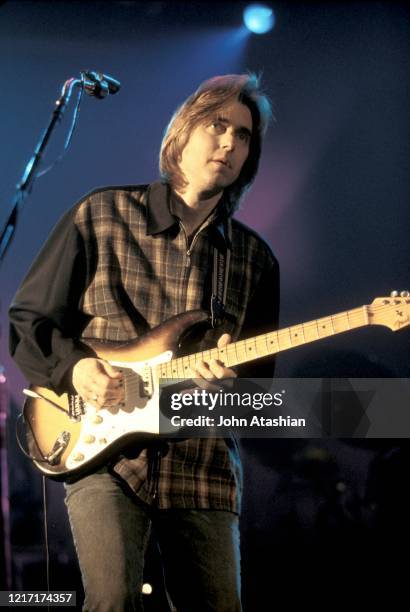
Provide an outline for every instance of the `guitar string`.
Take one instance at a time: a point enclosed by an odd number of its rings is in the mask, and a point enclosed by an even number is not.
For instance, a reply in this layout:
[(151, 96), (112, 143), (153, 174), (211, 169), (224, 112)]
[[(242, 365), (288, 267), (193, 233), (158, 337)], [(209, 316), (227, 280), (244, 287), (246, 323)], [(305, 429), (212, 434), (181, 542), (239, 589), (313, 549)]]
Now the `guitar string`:
[[(360, 314), (360, 320), (363, 320), (363, 312), (361, 307), (359, 313), (350, 312), (350, 317), (347, 312), (325, 317), (302, 324), (297, 325), (260, 335), (254, 338), (246, 339), (232, 343), (223, 349), (216, 348), (203, 351), (195, 354), (174, 359), (162, 365), (168, 370), (172, 369), (172, 373), (180, 373), (182, 365), (182, 370), (195, 363), (199, 358), (208, 361), (213, 358), (218, 358), (226, 353), (228, 357), (228, 364), (231, 363), (232, 355), (235, 362), (241, 361), (236, 351), (243, 351), (251, 345), (259, 343), (267, 343), (268, 338), (277, 337), (278, 351), (283, 350), (280, 346), (280, 342), (285, 336), (289, 337), (290, 346), (286, 346), (287, 349), (294, 345), (291, 340), (290, 329), (303, 328), (305, 333), (311, 329), (316, 328), (316, 337), (312, 338), (312, 341), (334, 334), (326, 334), (326, 336), (320, 336), (318, 326), (318, 322), (333, 319), (332, 323), (336, 323), (334, 319), (343, 317), (344, 321), (347, 315), (353, 324), (352, 318), (356, 314)], [(262, 356), (269, 354), (271, 350), (266, 349)], [(353, 326), (345, 328), (341, 331), (346, 331)]]
[[(165, 364), (159, 364), (158, 369), (163, 378), (173, 378), (173, 374), (177, 374), (178, 378), (184, 376), (184, 371), (198, 360), (209, 361), (214, 358), (219, 359), (226, 353), (228, 359), (224, 362), (228, 365), (234, 365), (241, 362), (236, 351), (243, 351), (254, 343), (256, 349), (258, 344), (266, 344), (268, 339), (273, 345), (272, 337), (277, 339), (277, 350), (273, 351), (267, 347), (260, 357), (306, 343), (341, 333), (359, 327), (367, 325), (369, 316), (368, 307), (361, 306), (354, 309), (331, 315), (257, 336), (253, 338), (241, 340), (230, 344), (222, 349), (215, 348), (173, 359)], [(316, 337), (301, 342), (293, 343), (290, 331), (299, 329), (303, 330), (303, 336), (314, 328), (316, 328)], [(397, 304), (371, 306), (373, 314), (381, 310), (386, 311), (395, 309), (404, 304), (401, 302)], [(332, 332), (321, 336), (319, 330), (318, 323), (331, 322)], [(346, 321), (347, 317), (348, 326), (341, 330), (335, 330), (334, 326), (342, 321)], [(285, 335), (289, 337), (290, 345), (279, 346)], [(256, 358), (253, 353), (252, 359)]]

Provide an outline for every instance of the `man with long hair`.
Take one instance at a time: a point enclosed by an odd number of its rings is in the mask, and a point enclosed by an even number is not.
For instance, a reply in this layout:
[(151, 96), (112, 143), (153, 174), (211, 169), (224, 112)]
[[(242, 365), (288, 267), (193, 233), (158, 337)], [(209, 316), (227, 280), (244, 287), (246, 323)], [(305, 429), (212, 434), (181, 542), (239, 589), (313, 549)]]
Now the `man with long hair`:
[[(124, 397), (123, 374), (94, 352), (92, 342), (128, 343), (176, 314), (195, 309), (211, 309), (213, 271), (209, 264), (215, 251), (225, 254), (227, 281), (224, 313), (218, 326), (207, 330), (198, 348), (203, 350), (276, 328), (279, 294), (277, 262), (267, 245), (256, 233), (231, 217), (254, 180), (271, 109), (254, 74), (217, 76), (203, 83), (176, 111), (165, 133), (160, 152), (161, 181), (148, 185), (96, 189), (67, 212), (57, 225), (22, 284), (11, 307), (11, 352), (30, 383), (49, 388), (58, 394), (74, 393), (97, 408), (120, 407)], [(160, 440), (144, 449), (130, 448), (110, 459), (104, 467), (66, 484), (66, 503), (85, 588), (85, 610), (106, 611), (141, 610), (144, 555), (152, 525), (160, 548), (168, 592), (178, 612), (240, 612), (239, 512), (242, 482), (238, 448), (232, 438), (209, 437), (169, 441)], [(245, 373), (226, 367), (222, 361), (196, 362), (188, 376), (208, 382)], [(270, 377), (273, 372), (272, 361), (261, 360), (245, 371), (248, 376)]]

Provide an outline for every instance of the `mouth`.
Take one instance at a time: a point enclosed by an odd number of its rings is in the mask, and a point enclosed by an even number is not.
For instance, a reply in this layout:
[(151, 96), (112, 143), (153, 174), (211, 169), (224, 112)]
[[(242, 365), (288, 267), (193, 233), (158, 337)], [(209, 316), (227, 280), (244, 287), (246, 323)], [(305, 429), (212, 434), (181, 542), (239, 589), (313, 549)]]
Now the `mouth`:
[(231, 167), (230, 163), (226, 160), (220, 159), (214, 159), (210, 161), (223, 166), (224, 166), (228, 168), (232, 168)]

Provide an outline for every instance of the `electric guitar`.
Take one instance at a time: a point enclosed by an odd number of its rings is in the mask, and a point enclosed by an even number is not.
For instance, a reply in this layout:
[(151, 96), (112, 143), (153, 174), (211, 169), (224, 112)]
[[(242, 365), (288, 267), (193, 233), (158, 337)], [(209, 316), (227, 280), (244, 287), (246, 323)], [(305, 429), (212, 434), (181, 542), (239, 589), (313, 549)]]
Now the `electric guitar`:
[(198, 309), (173, 317), (131, 343), (115, 346), (93, 342), (92, 347), (99, 357), (122, 369), (124, 375), (125, 405), (97, 410), (92, 404), (83, 402), (80, 397), (66, 394), (59, 396), (47, 388), (33, 387), (24, 390), (26, 397), (23, 412), (29, 454), (35, 465), (43, 474), (58, 480), (80, 475), (103, 463), (130, 442), (159, 435), (159, 383), (161, 379), (187, 379), (190, 366), (201, 360), (208, 362), (214, 358), (231, 367), (344, 332), (369, 325), (383, 325), (395, 331), (410, 325), (410, 293), (404, 291), (399, 295), (394, 291), (390, 297), (377, 298), (368, 305), (232, 343), (221, 349), (216, 348), (180, 357), (177, 356), (182, 337), (196, 325), (206, 322), (209, 314)]

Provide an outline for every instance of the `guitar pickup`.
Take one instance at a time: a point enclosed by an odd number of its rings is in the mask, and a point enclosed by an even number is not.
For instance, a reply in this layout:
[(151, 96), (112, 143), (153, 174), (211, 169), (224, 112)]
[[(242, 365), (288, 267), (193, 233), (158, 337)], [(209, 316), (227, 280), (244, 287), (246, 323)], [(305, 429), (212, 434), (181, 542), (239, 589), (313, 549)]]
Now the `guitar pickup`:
[(152, 397), (153, 393), (153, 388), (152, 371), (151, 367), (147, 366), (148, 367), (144, 367), (143, 371), (141, 373), (141, 377), (145, 396), (149, 398)]

